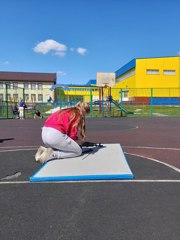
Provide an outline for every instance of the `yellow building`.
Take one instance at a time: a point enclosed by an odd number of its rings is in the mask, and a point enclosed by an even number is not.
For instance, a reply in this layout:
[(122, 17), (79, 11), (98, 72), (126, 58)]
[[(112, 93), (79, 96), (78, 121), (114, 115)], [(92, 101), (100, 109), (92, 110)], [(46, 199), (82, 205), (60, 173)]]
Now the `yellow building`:
[[(52, 87), (51, 90), (54, 91), (55, 97), (55, 101), (58, 102), (62, 102), (66, 104), (68, 103), (73, 104), (76, 102), (80, 101), (93, 102), (99, 100), (107, 100), (110, 94), (110, 90), (112, 85), (112, 81), (114, 85), (115, 79), (115, 73), (109, 73), (105, 72), (107, 73), (100, 73), (100, 80), (97, 84), (97, 80), (93, 79), (94, 80), (90, 80), (84, 85), (67, 85), (57, 84)], [(105, 75), (104, 79), (103, 79), (102, 75), (104, 74)], [(99, 85), (101, 81), (102, 85)]]
[(88, 85), (67, 85), (57, 84), (52, 87), (51, 90), (54, 91), (55, 99), (56, 102), (63, 102), (66, 104), (71, 103), (69, 104), (73, 104), (79, 101), (84, 101), (88, 102), (93, 101), (97, 99), (99, 99), (99, 91), (97, 87), (93, 84), (90, 83), (90, 81), (86, 84)]
[(11, 101), (16, 102), (20, 101), (23, 97), (26, 102), (47, 102), (48, 99), (54, 99), (54, 94), (50, 89), (55, 83), (56, 85), (56, 74), (54, 73), (42, 73), (22, 72), (0, 72), (0, 101)]
[(173, 56), (171, 57), (144, 58), (138, 58), (134, 59), (125, 65), (115, 72), (116, 74), (116, 81), (115, 88), (119, 88), (124, 90), (124, 92), (128, 93), (128, 98), (139, 97), (151, 97), (149, 96), (158, 97), (180, 97), (180, 91), (179, 93), (180, 83), (180, 56)]
[[(53, 89), (56, 89), (56, 97), (61, 96), (63, 102), (64, 101), (70, 102), (75, 99), (79, 100), (92, 101), (107, 99), (108, 95), (112, 96), (114, 100), (121, 101), (141, 102), (149, 104), (153, 98), (153, 103), (171, 103), (178, 104), (180, 97), (180, 56), (173, 56), (171, 57), (142, 58), (137, 58), (132, 60), (123, 66), (115, 72), (115, 84), (111, 85), (106, 81), (101, 79), (102, 85), (97, 84), (97, 79), (89, 81), (86, 85), (82, 86), (69, 85), (68, 87), (64, 87), (59, 84)], [(62, 90), (59, 93), (59, 88)], [(170, 100), (166, 101), (169, 97)], [(108, 87), (111, 88), (109, 91)], [(102, 84), (105, 82), (107, 84)]]

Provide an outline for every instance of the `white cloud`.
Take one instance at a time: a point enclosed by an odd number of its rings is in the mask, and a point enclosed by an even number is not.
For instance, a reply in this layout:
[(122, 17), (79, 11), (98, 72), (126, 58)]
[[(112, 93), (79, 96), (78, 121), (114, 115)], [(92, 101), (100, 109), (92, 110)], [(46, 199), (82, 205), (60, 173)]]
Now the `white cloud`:
[(83, 48), (77, 48), (77, 52), (81, 55), (85, 55), (85, 54), (87, 51), (87, 49)]
[(67, 46), (56, 41), (51, 39), (49, 39), (44, 41), (43, 41), (39, 43), (33, 48), (34, 52), (45, 54), (51, 51), (55, 51), (55, 55), (60, 56), (64, 56), (66, 54)]
[[(34, 52), (44, 54), (44, 55), (51, 51), (55, 55), (61, 57), (65, 56), (66, 55), (67, 47), (65, 44), (63, 44), (51, 39), (47, 39), (49, 40), (42, 41), (36, 45), (33, 49)], [(85, 55), (87, 51), (87, 49), (86, 48), (82, 48), (80, 47), (76, 49), (72, 47), (71, 47), (68, 49), (72, 52), (76, 51), (77, 53), (81, 55)]]

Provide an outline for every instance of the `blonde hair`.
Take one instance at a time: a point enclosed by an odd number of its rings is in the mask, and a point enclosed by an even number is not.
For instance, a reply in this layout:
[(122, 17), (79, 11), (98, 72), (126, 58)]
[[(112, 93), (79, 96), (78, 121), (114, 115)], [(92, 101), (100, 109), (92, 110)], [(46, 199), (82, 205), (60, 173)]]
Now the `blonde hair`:
[[(69, 108), (61, 110), (60, 109), (59, 116), (60, 117), (66, 113), (71, 113), (70, 123), (73, 123), (72, 128), (77, 127), (80, 133), (80, 135), (82, 139), (82, 141), (85, 141), (86, 135), (85, 117), (85, 116), (89, 114), (90, 110), (90, 107), (88, 103), (84, 102), (79, 102), (73, 107)], [(74, 121), (75, 119), (76, 117), (76, 121)]]

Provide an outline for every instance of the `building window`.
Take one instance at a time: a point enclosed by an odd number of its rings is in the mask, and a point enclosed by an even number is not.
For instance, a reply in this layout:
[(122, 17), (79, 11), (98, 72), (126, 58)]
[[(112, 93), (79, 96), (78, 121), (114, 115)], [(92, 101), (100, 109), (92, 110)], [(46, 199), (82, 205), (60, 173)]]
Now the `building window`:
[(0, 89), (3, 89), (3, 82), (0, 82)]
[(3, 94), (0, 94), (0, 101), (3, 101)]
[(128, 98), (128, 92), (130, 91), (126, 90), (128, 91), (123, 91), (123, 98)]
[(13, 94), (13, 99), (14, 101), (18, 101), (18, 94)]
[(11, 87), (10, 82), (7, 82), (6, 85), (7, 89), (11, 89)]
[(17, 89), (18, 87), (18, 82), (13, 82), (13, 89)]
[(159, 74), (159, 70), (157, 69), (146, 69), (146, 74), (150, 74), (155, 75)]
[(42, 84), (43, 83), (38, 83), (38, 90), (42, 90), (43, 89)]
[(35, 83), (31, 83), (31, 90), (35, 90), (36, 88), (36, 84)]
[(38, 102), (43, 102), (43, 95), (42, 94), (38, 94)]
[(24, 89), (29, 89), (29, 84), (28, 83), (24, 83)]
[(36, 95), (35, 94), (31, 94), (31, 98), (32, 102), (36, 102)]
[(163, 74), (166, 75), (176, 75), (176, 70), (163, 70)]
[(29, 94), (25, 94), (24, 97), (25, 97), (25, 101), (29, 101)]

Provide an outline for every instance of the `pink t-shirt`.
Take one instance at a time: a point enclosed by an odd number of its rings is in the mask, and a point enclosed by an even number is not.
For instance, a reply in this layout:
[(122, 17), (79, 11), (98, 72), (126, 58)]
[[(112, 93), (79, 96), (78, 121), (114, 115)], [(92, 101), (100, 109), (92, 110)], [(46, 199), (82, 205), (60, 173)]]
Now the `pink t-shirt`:
[(78, 136), (78, 129), (77, 127), (73, 127), (73, 125), (77, 119), (76, 117), (70, 124), (71, 113), (67, 112), (64, 112), (59, 118), (59, 112), (61, 111), (57, 111), (50, 116), (49, 116), (45, 122), (44, 126), (46, 127), (50, 127), (56, 129), (64, 134), (66, 134), (71, 138), (74, 140), (76, 140), (78, 139), (77, 134)]

